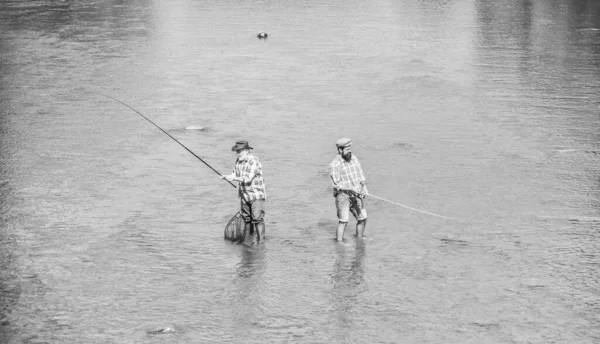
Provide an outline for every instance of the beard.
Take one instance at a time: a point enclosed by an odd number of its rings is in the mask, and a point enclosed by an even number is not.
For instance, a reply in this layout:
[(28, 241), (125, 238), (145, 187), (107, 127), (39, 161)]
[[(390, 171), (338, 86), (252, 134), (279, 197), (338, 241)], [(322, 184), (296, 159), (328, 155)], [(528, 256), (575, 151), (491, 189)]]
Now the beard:
[(342, 154), (342, 158), (347, 162), (351, 161), (352, 157), (352, 152), (348, 152), (350, 153), (344, 154), (346, 155)]

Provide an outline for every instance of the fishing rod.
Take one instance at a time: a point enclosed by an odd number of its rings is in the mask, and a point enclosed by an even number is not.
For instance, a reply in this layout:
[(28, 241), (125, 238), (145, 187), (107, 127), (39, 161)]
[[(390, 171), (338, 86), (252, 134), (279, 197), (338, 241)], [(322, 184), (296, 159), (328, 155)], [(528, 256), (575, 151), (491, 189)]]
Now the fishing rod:
[[(422, 210), (405, 205), (386, 199), (379, 197), (369, 193), (368, 195), (366, 196), (371, 197), (399, 206), (412, 210), (430, 215), (446, 219), (455, 220), (455, 219), (441, 215)], [(361, 194), (357, 192), (352, 190), (344, 189), (344, 191), (348, 191), (356, 195), (361, 195)]]
[(372, 194), (367, 195), (371, 197), (400, 206), (409, 209), (419, 212), (423, 213), (437, 217), (453, 220), (452, 218), (441, 215), (440, 215), (422, 210), (414, 208), (395, 202), (376, 196)]
[[(115, 98), (101, 93), (96, 93), (98, 94), (112, 99), (118, 102), (132, 110), (141, 116), (172, 139), (180, 145), (195, 157), (203, 163), (220, 176), (223, 177), (223, 175), (216, 170), (201, 158), (175, 138), (142, 114), (127, 104)], [(226, 180), (230, 185), (236, 188), (234, 184)]]

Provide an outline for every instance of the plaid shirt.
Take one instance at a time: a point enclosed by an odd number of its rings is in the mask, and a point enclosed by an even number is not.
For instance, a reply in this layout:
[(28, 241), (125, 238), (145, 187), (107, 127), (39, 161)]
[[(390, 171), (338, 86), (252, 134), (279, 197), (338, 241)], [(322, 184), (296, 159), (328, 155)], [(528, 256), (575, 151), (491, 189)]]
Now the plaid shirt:
[(241, 197), (248, 202), (258, 199), (266, 199), (266, 194), (265, 185), (262, 174), (262, 166), (257, 157), (250, 154), (248, 154), (243, 160), (237, 159), (233, 171), (236, 177), (240, 177), (244, 180), (239, 183), (239, 197)]
[(366, 181), (362, 167), (357, 157), (353, 155), (351, 161), (347, 162), (338, 154), (330, 164), (331, 171), (330, 175), (334, 186), (334, 197), (339, 193), (335, 189), (335, 185), (346, 189), (350, 189), (356, 192), (368, 193), (366, 185), (362, 186), (359, 182)]

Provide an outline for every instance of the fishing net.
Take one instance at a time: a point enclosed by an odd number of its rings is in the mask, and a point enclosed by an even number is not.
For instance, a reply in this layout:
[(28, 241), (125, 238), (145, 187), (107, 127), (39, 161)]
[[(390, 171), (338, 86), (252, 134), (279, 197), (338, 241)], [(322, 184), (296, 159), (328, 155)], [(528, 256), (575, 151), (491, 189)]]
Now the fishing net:
[(244, 229), (245, 223), (242, 217), (240, 212), (237, 212), (231, 219), (226, 226), (224, 232), (224, 238), (233, 241), (242, 241), (244, 238)]

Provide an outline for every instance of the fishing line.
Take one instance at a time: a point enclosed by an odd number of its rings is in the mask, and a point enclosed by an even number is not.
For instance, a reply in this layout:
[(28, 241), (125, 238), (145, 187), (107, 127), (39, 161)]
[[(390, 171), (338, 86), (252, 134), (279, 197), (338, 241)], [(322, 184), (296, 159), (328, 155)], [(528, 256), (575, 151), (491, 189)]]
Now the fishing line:
[(369, 197), (371, 197), (400, 206), (409, 209), (419, 212), (438, 217), (453, 220), (452, 218), (437, 214), (414, 208), (395, 202), (376, 196), (372, 194), (368, 194)]
[[(201, 158), (175, 138), (142, 114), (127, 104), (115, 98), (101, 93), (96, 93), (98, 94), (107, 97), (116, 101), (124, 105), (135, 112), (141, 116), (172, 139), (180, 145), (195, 157), (202, 162), (221, 177), (224, 176), (216, 170)], [(230, 185), (236, 188), (234, 184), (226, 180)]]

